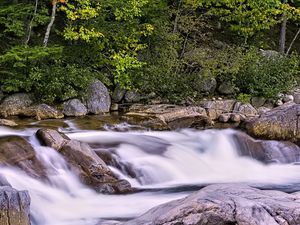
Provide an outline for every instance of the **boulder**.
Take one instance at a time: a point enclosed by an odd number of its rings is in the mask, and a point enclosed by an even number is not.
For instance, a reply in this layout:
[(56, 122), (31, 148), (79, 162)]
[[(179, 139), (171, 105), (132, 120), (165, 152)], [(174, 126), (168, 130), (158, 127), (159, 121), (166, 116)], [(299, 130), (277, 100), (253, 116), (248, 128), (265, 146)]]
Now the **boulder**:
[(218, 88), (218, 92), (221, 94), (226, 95), (230, 95), (235, 93), (235, 89), (234, 85), (229, 82), (223, 82), (223, 84), (222, 82)]
[(298, 87), (296, 88), (295, 89), (291, 91), (292, 96), (294, 97), (294, 101), (296, 104), (300, 104), (300, 88)]
[(141, 99), (141, 95), (136, 91), (127, 91), (125, 95), (125, 101), (129, 103), (136, 103), (140, 101)]
[(64, 103), (63, 109), (62, 113), (66, 116), (83, 116), (87, 114), (87, 109), (79, 99), (71, 99)]
[(132, 191), (132, 189), (130, 185), (127, 181), (118, 179), (114, 176), (112, 172), (103, 160), (92, 150), (88, 144), (80, 142), (75, 140), (71, 140), (64, 135), (54, 130), (48, 129), (40, 129), (37, 133), (38, 138), (45, 144), (50, 147), (54, 148), (63, 155), (66, 160), (73, 169), (79, 176), (82, 181), (93, 188), (97, 191), (103, 193), (124, 193)]
[(263, 97), (252, 97), (251, 100), (252, 107), (253, 106), (256, 108), (262, 107), (265, 103), (266, 101), (267, 100)]
[(257, 116), (258, 114), (257, 110), (249, 103), (243, 103), (245, 104), (237, 103), (235, 107), (234, 105), (234, 111), (242, 114), (246, 116), (246, 117)]
[(64, 116), (61, 112), (50, 106), (46, 104), (41, 104), (39, 105), (31, 106), (20, 111), (19, 116), (30, 117), (34, 117), (38, 120), (49, 119), (60, 119), (64, 117)]
[(200, 87), (199, 91), (202, 93), (211, 94), (213, 94), (215, 92), (217, 84), (217, 82), (215, 78), (211, 77), (212, 78), (207, 78), (202, 81)]
[(233, 139), (236, 145), (239, 152), (241, 156), (248, 156), (258, 160), (265, 163), (293, 163), (300, 162), (300, 147), (295, 144), (290, 142), (272, 141), (260, 140), (256, 140), (252, 138), (246, 134), (241, 132), (237, 132), (233, 134)]
[(283, 100), (284, 103), (291, 102), (295, 101), (294, 100), (294, 96), (292, 95), (284, 95)]
[(232, 111), (234, 106), (235, 102), (234, 100), (218, 100), (214, 101), (205, 101), (201, 103), (201, 106), (206, 109), (207, 115), (211, 120), (215, 120), (219, 118), (220, 115), (224, 113), (228, 113)]
[(5, 136), (0, 138), (0, 165), (14, 166), (19, 168), (24, 171), (29, 175), (36, 178), (41, 178), (45, 177), (46, 172), (43, 166), (36, 157), (35, 151), (29, 143), (23, 138), (19, 136)]
[(253, 136), (268, 139), (283, 140), (287, 140), (296, 141), (300, 139), (299, 123), (300, 109), (300, 104), (287, 103), (279, 107), (273, 109), (261, 115), (257, 118), (250, 119), (245, 123), (245, 127), (248, 133)]
[(94, 114), (98, 114), (102, 113), (109, 112), (110, 108), (111, 102), (110, 96), (108, 91), (104, 84), (98, 80), (97, 80), (91, 84), (87, 90), (87, 95), (84, 100), (84, 102), (87, 108), (88, 112)]
[(155, 207), (139, 217), (123, 224), (128, 225), (205, 225), (283, 225), (287, 224), (292, 225), (296, 225), (300, 224), (300, 196), (277, 191), (267, 190), (261, 190), (241, 184), (217, 184), (210, 185), (193, 194), (185, 198), (169, 202)]
[(0, 119), (0, 126), (7, 126), (11, 127), (18, 126), (18, 124), (11, 120), (4, 119)]
[(19, 93), (11, 95), (10, 95), (5, 98), (0, 106), (0, 115), (4, 117), (12, 116), (17, 115), (24, 109), (27, 107), (29, 107), (34, 101), (32, 95), (24, 93)]
[(263, 107), (259, 107), (257, 110), (258, 114), (260, 115), (265, 113), (271, 110), (270, 108), (262, 106)]
[(113, 92), (112, 97), (113, 102), (117, 103), (121, 102), (125, 95), (126, 91), (126, 90), (122, 88), (118, 85), (117, 85)]
[(1, 212), (0, 220), (0, 224), (3, 225), (30, 225), (30, 220), (29, 216), (30, 210), (30, 197), (28, 192), (26, 191), (18, 191), (8, 186), (1, 186), (0, 189), (0, 214)]
[(158, 125), (162, 129), (192, 128), (204, 127), (207, 125), (211, 125), (212, 121), (207, 116), (206, 111), (204, 108), (197, 106), (180, 106), (165, 104), (159, 105), (134, 105), (129, 108), (129, 112), (125, 114), (128, 116), (133, 116), (141, 118), (144, 121), (143, 124), (149, 126)]
[(218, 119), (219, 121), (224, 123), (229, 122), (231, 114), (229, 113), (223, 113), (225, 114), (221, 114)]

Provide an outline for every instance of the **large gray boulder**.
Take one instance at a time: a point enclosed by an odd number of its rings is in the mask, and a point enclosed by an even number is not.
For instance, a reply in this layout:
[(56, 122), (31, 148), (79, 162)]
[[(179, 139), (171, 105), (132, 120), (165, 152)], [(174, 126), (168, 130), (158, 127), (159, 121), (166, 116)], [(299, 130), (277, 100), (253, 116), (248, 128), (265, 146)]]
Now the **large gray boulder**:
[(3, 225), (30, 225), (29, 213), (30, 211), (30, 197), (28, 192), (26, 191), (18, 191), (8, 186), (1, 186), (0, 189), (0, 214), (1, 212), (0, 220), (0, 224)]
[(121, 87), (119, 86), (121, 85), (117, 85), (113, 92), (112, 97), (113, 102), (118, 103), (124, 98), (126, 91), (126, 90)]
[(11, 116), (18, 115), (21, 111), (27, 107), (29, 107), (34, 101), (32, 95), (24, 93), (18, 93), (16, 94), (10, 95), (5, 98), (4, 99), (1, 104), (0, 107), (0, 116), (6, 117)]
[(293, 163), (300, 162), (300, 147), (295, 144), (290, 142), (286, 142), (269, 140), (256, 140), (252, 138), (246, 134), (241, 132), (235, 132), (233, 135), (233, 139), (236, 145), (240, 155), (245, 156), (251, 157), (265, 163)]
[(107, 89), (103, 83), (98, 80), (97, 80), (91, 84), (87, 90), (87, 95), (84, 100), (84, 102), (87, 108), (88, 112), (94, 114), (98, 114), (102, 113), (109, 112), (111, 104), (111, 101), (109, 93)]
[(286, 225), (300, 225), (300, 196), (277, 191), (261, 190), (240, 184), (217, 184), (208, 186), (193, 194), (185, 198), (160, 205), (155, 207), (136, 219), (123, 223), (126, 225), (203, 225)]
[(103, 160), (92, 150), (88, 144), (80, 142), (75, 140), (71, 140), (63, 134), (51, 129), (41, 129), (37, 131), (37, 135), (40, 141), (46, 145), (55, 149), (63, 155), (65, 159), (76, 173), (78, 174), (81, 179), (81, 181), (95, 189), (97, 192), (106, 193), (124, 193), (132, 191), (132, 189), (130, 185), (127, 181), (116, 178), (112, 172)]
[(223, 82), (223, 84), (222, 82), (218, 88), (218, 92), (221, 94), (225, 95), (229, 95), (234, 94), (236, 90), (235, 89), (234, 85), (229, 82)]
[(248, 133), (253, 136), (266, 139), (287, 140), (296, 141), (300, 139), (299, 121), (300, 111), (300, 104), (287, 103), (281, 106), (264, 113), (260, 117), (251, 119), (246, 122), (245, 127)]
[(62, 111), (64, 115), (69, 116), (83, 116), (87, 114), (87, 109), (82, 103), (79, 99), (72, 99), (64, 103), (63, 111)]

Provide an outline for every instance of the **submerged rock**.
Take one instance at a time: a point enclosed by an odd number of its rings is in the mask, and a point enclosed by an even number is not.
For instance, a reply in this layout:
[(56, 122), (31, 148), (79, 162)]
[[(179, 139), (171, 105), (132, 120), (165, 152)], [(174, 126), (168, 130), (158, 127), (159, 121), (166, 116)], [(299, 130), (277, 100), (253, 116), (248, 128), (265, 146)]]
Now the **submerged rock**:
[(261, 190), (240, 184), (217, 184), (208, 186), (193, 194), (185, 198), (169, 202), (153, 208), (141, 216), (136, 219), (123, 223), (125, 225), (203, 225), (282, 225), (287, 224), (292, 225), (296, 225), (300, 224), (300, 196), (277, 191)]
[(84, 102), (87, 108), (88, 112), (94, 114), (98, 114), (102, 113), (109, 112), (110, 108), (111, 102), (110, 96), (108, 91), (104, 84), (98, 80), (95, 81), (95, 82), (90, 85), (87, 91), (87, 95), (85, 98)]
[(26, 191), (18, 191), (10, 187), (6, 186), (2, 186), (1, 188), (0, 186), (0, 214), (1, 212), (0, 220), (0, 224), (3, 225), (30, 225), (29, 213), (30, 211), (30, 197), (28, 192)]
[(300, 104), (288, 103), (264, 113), (260, 117), (251, 119), (246, 122), (245, 127), (248, 133), (253, 136), (268, 139), (283, 140), (287, 140), (296, 141), (300, 139), (299, 121), (300, 111)]
[(120, 180), (115, 177), (112, 172), (103, 160), (92, 150), (88, 144), (80, 142), (75, 140), (71, 140), (63, 134), (51, 129), (41, 129), (37, 131), (37, 135), (42, 142), (48, 146), (54, 148), (63, 155), (67, 162), (70, 164), (74, 171), (78, 173), (82, 181), (88, 185), (92, 187), (97, 191), (103, 193), (124, 193), (132, 191), (130, 184), (124, 180)]

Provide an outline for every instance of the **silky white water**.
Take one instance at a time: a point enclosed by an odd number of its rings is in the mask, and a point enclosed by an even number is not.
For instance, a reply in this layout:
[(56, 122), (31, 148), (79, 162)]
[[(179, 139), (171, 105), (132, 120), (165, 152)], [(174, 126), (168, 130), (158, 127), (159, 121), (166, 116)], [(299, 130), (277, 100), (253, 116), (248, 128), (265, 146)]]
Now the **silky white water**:
[[(88, 225), (105, 224), (105, 220), (135, 217), (159, 204), (186, 196), (189, 193), (180, 191), (168, 192), (167, 189), (185, 185), (196, 185), (225, 182), (243, 182), (253, 184), (269, 184), (273, 185), (300, 184), (300, 166), (287, 164), (283, 165), (278, 164), (266, 165), (247, 157), (240, 157), (232, 138), (232, 130), (221, 131), (211, 130), (207, 131), (185, 130), (169, 132), (127, 132), (97, 131), (82, 131), (66, 134), (71, 138), (92, 144), (94, 150), (104, 149), (110, 152), (119, 164), (119, 167), (110, 166), (114, 173), (121, 177), (126, 179), (135, 187), (148, 190), (139, 193), (124, 195), (104, 195), (95, 192), (81, 183), (74, 173), (69, 168), (62, 156), (53, 149), (41, 146), (34, 136), (35, 130), (15, 131), (0, 127), (0, 136), (7, 135), (19, 135), (28, 137), (36, 152), (37, 157), (47, 169), (48, 181), (43, 182), (30, 177), (15, 168), (0, 168), (0, 172), (15, 189), (22, 190), (28, 190), (31, 197), (31, 217), (34, 225)], [(131, 177), (125, 168), (129, 168), (136, 175)], [(150, 191), (159, 187), (162, 191)]]

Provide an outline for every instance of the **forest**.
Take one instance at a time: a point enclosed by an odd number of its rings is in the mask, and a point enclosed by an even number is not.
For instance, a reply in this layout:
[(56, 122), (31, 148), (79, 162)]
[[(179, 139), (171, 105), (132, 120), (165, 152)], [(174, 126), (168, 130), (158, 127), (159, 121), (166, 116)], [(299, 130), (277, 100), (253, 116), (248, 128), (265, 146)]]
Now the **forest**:
[(148, 95), (154, 94), (167, 102), (179, 103), (188, 98), (194, 101), (214, 94), (215, 90), (209, 86), (223, 85), (229, 94), (241, 100), (246, 100), (252, 96), (272, 97), (281, 92), (285, 93), (298, 84), (299, 77), (299, 43), (300, 1), (292, 0), (138, 0), (0, 0), (0, 79), (1, 91), (5, 93), (27, 92), (32, 93), (42, 102), (57, 103), (83, 95), (86, 86), (95, 79), (99, 79), (112, 91), (118, 87)]

